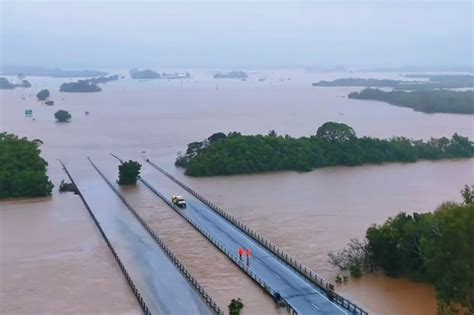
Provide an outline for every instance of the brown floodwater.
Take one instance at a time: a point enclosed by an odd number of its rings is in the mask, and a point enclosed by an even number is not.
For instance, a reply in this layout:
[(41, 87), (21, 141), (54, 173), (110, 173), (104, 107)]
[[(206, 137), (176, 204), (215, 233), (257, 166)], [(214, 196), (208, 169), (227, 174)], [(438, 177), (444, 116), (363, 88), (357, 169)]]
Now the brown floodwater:
[[(89, 155), (106, 166), (110, 160), (107, 153), (114, 152), (126, 158), (139, 158), (141, 150), (146, 150), (149, 157), (227, 209), (329, 280), (333, 281), (336, 270), (327, 264), (327, 252), (341, 247), (354, 237), (362, 237), (369, 224), (379, 223), (401, 211), (430, 211), (443, 201), (460, 201), (459, 191), (462, 186), (473, 182), (474, 159), (469, 159), (370, 166), (325, 168), (306, 173), (289, 172), (210, 178), (188, 178), (172, 165), (177, 151), (185, 150), (187, 143), (204, 139), (214, 132), (266, 133), (273, 128), (277, 133), (298, 136), (314, 134), (319, 126), (326, 121), (344, 122), (352, 126), (359, 135), (382, 137), (401, 136), (427, 139), (431, 137), (451, 136), (455, 132), (474, 138), (473, 115), (425, 114), (379, 102), (346, 99), (347, 93), (360, 88), (313, 88), (310, 83), (323, 79), (328, 80), (348, 76), (342, 73), (318, 74), (292, 70), (266, 71), (251, 75), (249, 81), (213, 80), (208, 71), (193, 71), (193, 79), (184, 82), (182, 91), (179, 81), (156, 80), (146, 82), (123, 80), (106, 84), (102, 93), (72, 94), (57, 92), (64, 79), (30, 77), (34, 88), (0, 92), (0, 130), (44, 140), (43, 154), (50, 163), (50, 173), (58, 175), (61, 171), (55, 159), (60, 158), (70, 164)], [(126, 193), (154, 223), (154, 228), (165, 236), (179, 256), (222, 305), (231, 296), (241, 294), (256, 313), (269, 314), (276, 311), (258, 289), (193, 230), (145, 191)], [(375, 314), (434, 314), (437, 308), (433, 287), (403, 279), (393, 279), (380, 274), (373, 274), (337, 287), (343, 294), (353, 299)], [(45, 106), (34, 100), (34, 93), (45, 87), (50, 88), (54, 106)], [(69, 124), (54, 123), (53, 113), (59, 109), (69, 110), (73, 117)], [(365, 73), (356, 76), (398, 79), (399, 74)], [(34, 120), (24, 117), (24, 109), (33, 109)], [(60, 209), (65, 206), (53, 199), (47, 205)], [(219, 278), (240, 282), (238, 288)], [(217, 279), (207, 270), (219, 270)], [(268, 78), (262, 82), (256, 81), (261, 75)], [(212, 253), (209, 257), (202, 257), (204, 252)]]

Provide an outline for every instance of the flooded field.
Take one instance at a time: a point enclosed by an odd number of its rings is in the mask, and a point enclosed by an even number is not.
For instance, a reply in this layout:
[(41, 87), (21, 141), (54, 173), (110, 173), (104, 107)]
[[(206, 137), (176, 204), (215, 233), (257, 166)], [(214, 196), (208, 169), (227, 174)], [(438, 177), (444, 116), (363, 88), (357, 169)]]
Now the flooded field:
[[(346, 94), (359, 88), (313, 88), (310, 83), (323, 79), (331, 80), (348, 74), (318, 74), (292, 70), (251, 72), (249, 81), (214, 80), (207, 71), (192, 71), (192, 79), (183, 81), (183, 88), (178, 80), (134, 81), (128, 79), (106, 84), (101, 93), (82, 94), (58, 93), (59, 84), (68, 80), (31, 77), (32, 88), (0, 92), (0, 130), (43, 140), (43, 155), (50, 163), (49, 173), (57, 186), (64, 176), (56, 159), (61, 158), (67, 165), (91, 155), (98, 164), (106, 165), (110, 176), (115, 175), (108, 154), (114, 152), (125, 158), (140, 159), (143, 149), (156, 162), (231, 212), (329, 280), (334, 280), (335, 270), (327, 264), (327, 252), (341, 247), (354, 237), (362, 237), (370, 224), (379, 223), (401, 211), (430, 211), (443, 201), (460, 200), (459, 191), (463, 185), (473, 182), (474, 159), (351, 167), (336, 167), (316, 170), (307, 173), (283, 172), (255, 175), (208, 178), (189, 178), (173, 166), (176, 152), (185, 150), (188, 143), (201, 140), (218, 131), (239, 131), (246, 134), (267, 132), (273, 128), (277, 133), (298, 136), (314, 134), (319, 126), (326, 121), (346, 122), (360, 135), (379, 137), (404, 136), (413, 138), (450, 137), (454, 132), (474, 138), (472, 115), (425, 114), (383, 103), (346, 99)], [(269, 298), (253, 283), (185, 222), (148, 192), (131, 188), (126, 194), (165, 239), (183, 262), (222, 306), (232, 297), (241, 296), (248, 307), (245, 314), (278, 314)], [(70, 242), (89, 249), (99, 246), (105, 247), (78, 198), (72, 195), (63, 195), (32, 203), (16, 202), (1, 202), (2, 228), (2, 255), (8, 254), (11, 271), (18, 267), (12, 264), (23, 260), (16, 250), (29, 250), (28, 242), (15, 242), (11, 233), (12, 225), (27, 230), (31, 227), (29, 212), (44, 225), (40, 234), (47, 230), (54, 234), (45, 242), (35, 241), (34, 246), (39, 249), (55, 243), (54, 253), (61, 252)], [(375, 314), (434, 314), (436, 309), (434, 290), (430, 286), (401, 279), (392, 279), (380, 274), (374, 274), (338, 287), (342, 293)], [(137, 308), (118, 269), (114, 270), (110, 255), (105, 265), (95, 266), (91, 260), (87, 271), (96, 274), (102, 267), (109, 276), (95, 277), (94, 284), (83, 282), (84, 288), (93, 287), (88, 293), (114, 287), (114, 294), (123, 295), (113, 312), (103, 305), (101, 310), (124, 314)], [(48, 292), (24, 293), (23, 308), (31, 309), (39, 302), (34, 298), (49, 298)], [(41, 88), (49, 88), (55, 106), (44, 106), (33, 97)], [(59, 109), (68, 110), (72, 115), (71, 123), (63, 124), (54, 122), (53, 113)], [(41, 256), (31, 256), (30, 273), (41, 269)], [(400, 79), (399, 74), (365, 73), (359, 76)], [(83, 226), (67, 219), (66, 212), (81, 221), (87, 231), (75, 234), (70, 231)], [(73, 302), (68, 302), (71, 308), (58, 307), (64, 314), (94, 311), (77, 309)], [(8, 296), (17, 290), (29, 290), (22, 285), (6, 290), (1, 291)], [(25, 109), (32, 109), (35, 120), (24, 116)], [(58, 221), (65, 221), (64, 230), (55, 230)], [(57, 290), (60, 283), (52, 282), (50, 288)], [(20, 303), (11, 301), (10, 312)], [(72, 265), (62, 265), (69, 270), (78, 270)], [(58, 260), (70, 261), (69, 257), (57, 256)], [(46, 216), (37, 215), (40, 210), (46, 212)]]

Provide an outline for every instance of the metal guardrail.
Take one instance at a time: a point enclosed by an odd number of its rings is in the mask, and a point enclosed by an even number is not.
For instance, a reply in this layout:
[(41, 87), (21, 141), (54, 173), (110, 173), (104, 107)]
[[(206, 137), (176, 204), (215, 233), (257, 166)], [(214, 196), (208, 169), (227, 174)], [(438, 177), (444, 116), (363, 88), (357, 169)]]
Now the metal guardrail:
[[(169, 200), (149, 183), (147, 181), (140, 177), (140, 181), (182, 217), (189, 223), (199, 232), (205, 237), (218, 249), (222, 252), (233, 262), (242, 270), (253, 280), (259, 285), (269, 294), (274, 298), (276, 298), (276, 292), (260, 278), (251, 270), (239, 259), (227, 249), (219, 242), (197, 224), (194, 220), (181, 211), (178, 207)], [(282, 297), (279, 295), (280, 301), (278, 301), (284, 305), (291, 315), (298, 315), (297, 311)], [(122, 163), (124, 161), (117, 156), (111, 153), (112, 156)]]
[(94, 168), (109, 186), (121, 200), (124, 204), (132, 213), (162, 249), (170, 259), (177, 267), (178, 269), (185, 277), (195, 288), (201, 295), (206, 302), (216, 314), (220, 315), (224, 315), (224, 313), (218, 305), (186, 268), (178, 259), (172, 252), (171, 250), (156, 234), (137, 212), (128, 202), (123, 196), (113, 185), (98, 168), (88, 156), (89, 161)]
[(116, 260), (131, 289), (137, 300), (145, 315), (152, 315), (151, 311), (150, 311), (141, 295), (121, 260), (101, 226), (101, 225), (95, 216), (81, 192), (78, 187), (75, 183), (73, 178), (61, 160), (58, 160), (62, 166), (67, 175), (71, 181), (77, 188), (77, 192), (79, 196), (83, 202), (86, 208), (91, 216), (99, 231)]
[(224, 210), (214, 203), (180, 181), (163, 169), (149, 160), (150, 159), (145, 159), (149, 164), (166, 176), (217, 213), (226, 219), (245, 233), (270, 251), (275, 255), (304, 276), (320, 288), (327, 294), (328, 298), (348, 310), (357, 315), (367, 315), (369, 313), (354, 303), (343, 297), (334, 291), (334, 285), (328, 282), (313, 271), (308, 267), (302, 264), (290, 255), (274, 244), (250, 228), (245, 224), (234, 216)]
[[(174, 210), (197, 230), (205, 237), (218, 249), (222, 252), (234, 263), (249, 276), (268, 293), (274, 298), (276, 297), (275, 291), (260, 278), (238, 258), (233, 254), (218, 241), (208, 233), (198, 224), (175, 205), (154, 187), (144, 179), (140, 177), (140, 181)], [(298, 315), (297, 311), (282, 297), (280, 296), (281, 301), (285, 306), (291, 315)]]

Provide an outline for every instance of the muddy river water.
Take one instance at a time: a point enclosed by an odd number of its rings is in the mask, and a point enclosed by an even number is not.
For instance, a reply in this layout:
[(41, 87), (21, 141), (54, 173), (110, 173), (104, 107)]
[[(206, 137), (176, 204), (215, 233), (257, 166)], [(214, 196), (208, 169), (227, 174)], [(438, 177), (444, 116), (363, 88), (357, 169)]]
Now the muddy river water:
[[(214, 80), (209, 71), (195, 70), (191, 80), (177, 81), (139, 81), (126, 79), (106, 84), (101, 93), (61, 93), (57, 90), (64, 79), (31, 77), (32, 89), (0, 90), (0, 130), (43, 140), (42, 154), (50, 163), (49, 172), (54, 180), (61, 178), (62, 172), (55, 159), (60, 158), (68, 164), (91, 155), (99, 164), (106, 165), (110, 162), (109, 152), (114, 152), (126, 158), (139, 159), (143, 150), (157, 163), (241, 219), (329, 280), (334, 281), (335, 271), (327, 262), (327, 251), (342, 248), (352, 237), (362, 237), (369, 224), (379, 223), (401, 211), (431, 211), (443, 201), (460, 201), (459, 189), (465, 184), (473, 183), (474, 159), (469, 159), (353, 167), (335, 167), (315, 170), (307, 173), (288, 172), (209, 178), (189, 178), (173, 166), (176, 153), (186, 148), (187, 143), (201, 140), (218, 131), (238, 131), (246, 134), (267, 132), (273, 128), (277, 133), (298, 136), (314, 134), (319, 126), (326, 121), (344, 122), (353, 127), (357, 134), (378, 137), (405, 136), (413, 138), (449, 137), (455, 132), (474, 138), (472, 115), (426, 114), (378, 102), (346, 99), (345, 95), (360, 88), (314, 88), (311, 82), (346, 77), (344, 73), (307, 73), (297, 70), (266, 70), (251, 73), (249, 80)], [(159, 215), (154, 225), (158, 234), (162, 234), (216, 299), (222, 306), (229, 298), (240, 294), (248, 306), (246, 314), (278, 314), (271, 302), (258, 288), (194, 232), (177, 216), (167, 212), (152, 194), (130, 190), (127, 194), (146, 216)], [(375, 273), (336, 288), (374, 314), (436, 314), (435, 292), (432, 287), (404, 279), (394, 279)], [(41, 88), (49, 88), (55, 106), (44, 106), (33, 97)], [(44, 201), (46, 208), (61, 211), (65, 206), (65, 196), (55, 196)], [(56, 123), (52, 115), (60, 108), (72, 113), (72, 122), (66, 124)], [(401, 75), (390, 73), (362, 73), (358, 77), (399, 79)], [(32, 109), (34, 120), (24, 116), (25, 109)]]

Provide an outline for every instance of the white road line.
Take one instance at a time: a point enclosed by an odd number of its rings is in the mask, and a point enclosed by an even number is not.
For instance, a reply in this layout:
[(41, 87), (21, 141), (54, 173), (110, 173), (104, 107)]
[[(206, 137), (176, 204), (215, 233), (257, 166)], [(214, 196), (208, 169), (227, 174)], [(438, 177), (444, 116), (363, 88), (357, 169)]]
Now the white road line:
[(312, 302), (311, 303), (313, 306), (314, 307), (318, 310), (320, 310), (320, 309), (317, 305)]

